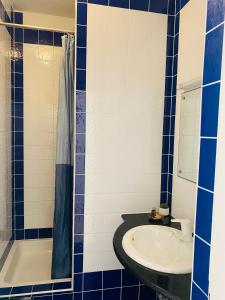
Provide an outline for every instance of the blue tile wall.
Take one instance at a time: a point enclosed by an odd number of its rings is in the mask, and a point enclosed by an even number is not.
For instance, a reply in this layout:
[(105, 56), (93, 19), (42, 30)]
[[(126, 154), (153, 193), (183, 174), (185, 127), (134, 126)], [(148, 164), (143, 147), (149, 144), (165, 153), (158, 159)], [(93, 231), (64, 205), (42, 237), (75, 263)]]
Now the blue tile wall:
[(217, 134), (220, 88), (223, 41), (224, 21), (224, 11), (225, 9), (223, 0), (207, 0), (207, 20), (205, 44), (203, 82), (201, 128), (200, 147), (199, 172), (196, 218), (194, 259), (193, 280), (192, 287), (192, 300), (205, 300), (209, 299), (209, 275), (210, 253), (211, 234), (213, 207), (214, 189), (214, 184), (216, 157)]
[(180, 9), (184, 7), (188, 2), (190, 0), (182, 1), (178, 0), (176, 1), (169, 1), (168, 6), (168, 19), (167, 42), (166, 72), (165, 89), (164, 114), (163, 134), (162, 149), (161, 184), (161, 195), (160, 199), (161, 203), (167, 202), (171, 206), (172, 199), (173, 165), (174, 143), (175, 120), (176, 108), (176, 93), (177, 77), (178, 55), (179, 34), (180, 14)]

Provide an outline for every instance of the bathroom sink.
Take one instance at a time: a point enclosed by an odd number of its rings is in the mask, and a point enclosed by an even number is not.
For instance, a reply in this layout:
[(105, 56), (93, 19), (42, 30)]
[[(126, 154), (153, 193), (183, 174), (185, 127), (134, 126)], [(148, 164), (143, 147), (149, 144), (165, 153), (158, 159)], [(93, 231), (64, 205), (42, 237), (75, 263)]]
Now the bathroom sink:
[(123, 248), (127, 255), (135, 261), (147, 268), (164, 273), (179, 274), (184, 274), (191, 273), (192, 267), (193, 241), (187, 242), (182, 240), (182, 231), (169, 227), (154, 225), (144, 225), (142, 226), (135, 227), (126, 232), (123, 238), (122, 243)]

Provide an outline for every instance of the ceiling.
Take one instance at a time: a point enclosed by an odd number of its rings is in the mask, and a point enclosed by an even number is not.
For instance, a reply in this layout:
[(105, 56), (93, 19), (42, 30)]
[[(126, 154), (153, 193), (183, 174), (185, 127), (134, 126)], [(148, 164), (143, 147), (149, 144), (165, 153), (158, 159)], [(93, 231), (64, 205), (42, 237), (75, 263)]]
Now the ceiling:
[(75, 1), (73, 0), (11, 0), (12, 5), (15, 11), (24, 11), (38, 13), (53, 15), (57, 16), (70, 17), (74, 17), (75, 13)]

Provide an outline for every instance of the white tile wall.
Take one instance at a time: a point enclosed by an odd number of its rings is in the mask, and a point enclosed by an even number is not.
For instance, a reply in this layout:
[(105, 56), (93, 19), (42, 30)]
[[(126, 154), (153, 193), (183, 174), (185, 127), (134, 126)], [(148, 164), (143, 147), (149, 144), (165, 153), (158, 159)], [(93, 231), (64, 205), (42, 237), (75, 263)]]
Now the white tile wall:
[(121, 267), (115, 256), (112, 245), (113, 234), (122, 221), (121, 213), (146, 212), (159, 203), (161, 174), (161, 156), (165, 70), (166, 48), (167, 17), (163, 15), (88, 4), (87, 76), (87, 114), (85, 202), (84, 255), (84, 272), (115, 269)]
[(54, 201), (55, 157), (56, 127), (58, 92), (58, 83), (61, 48), (57, 47), (38, 45), (24, 44), (24, 175), (24, 192), (25, 228), (35, 228), (52, 227), (53, 223)]
[(11, 39), (9, 34), (7, 30), (2, 26), (0, 29), (0, 87), (0, 257), (1, 257), (9, 240), (10, 240), (12, 233), (12, 196), (11, 192), (12, 188), (11, 155), (11, 63), (9, 55), (9, 51), (11, 47)]

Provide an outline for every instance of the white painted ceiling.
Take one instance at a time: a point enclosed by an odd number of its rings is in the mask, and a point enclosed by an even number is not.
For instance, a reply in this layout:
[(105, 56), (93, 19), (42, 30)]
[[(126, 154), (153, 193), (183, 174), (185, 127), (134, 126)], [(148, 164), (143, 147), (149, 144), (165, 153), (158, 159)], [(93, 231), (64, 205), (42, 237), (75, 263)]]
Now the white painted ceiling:
[(74, 17), (75, 13), (75, 0), (11, 0), (12, 5), (14, 9), (14, 10), (21, 11), (25, 11), (29, 12), (40, 13), (58, 16), (69, 17)]

